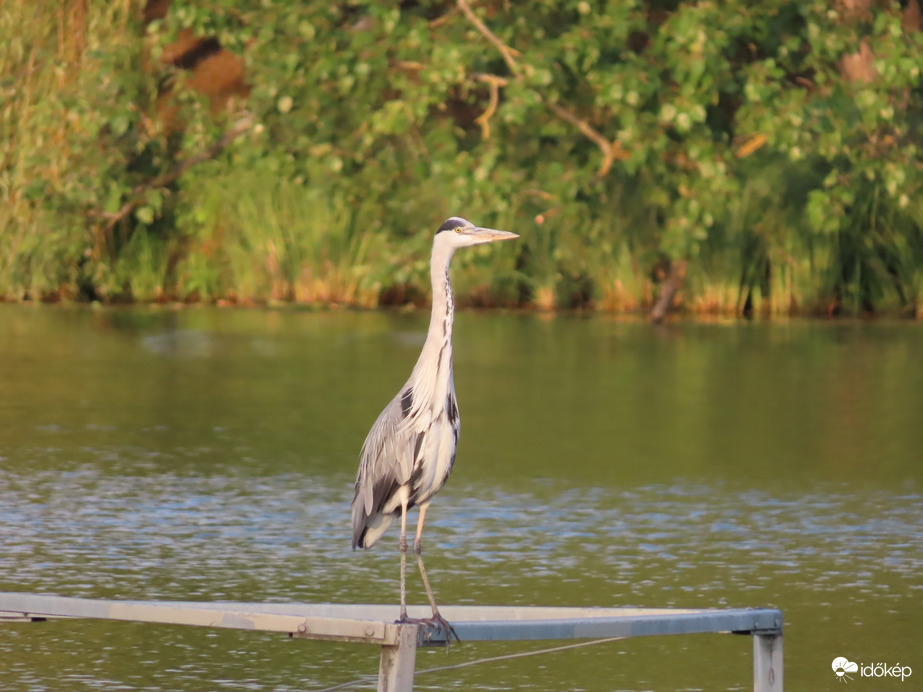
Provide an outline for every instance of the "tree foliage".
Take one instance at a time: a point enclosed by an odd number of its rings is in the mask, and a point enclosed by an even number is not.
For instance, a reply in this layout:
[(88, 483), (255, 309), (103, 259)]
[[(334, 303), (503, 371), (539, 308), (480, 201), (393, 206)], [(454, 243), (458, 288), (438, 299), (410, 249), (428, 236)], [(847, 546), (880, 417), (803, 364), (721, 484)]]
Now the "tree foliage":
[[(431, 231), (451, 213), (522, 233), (522, 242), (459, 259), (459, 294), (484, 304), (589, 305), (627, 311), (651, 304), (660, 283), (681, 265), (686, 278), (677, 299), (691, 310), (919, 311), (923, 301), (923, 227), (920, 143), (922, 33), (917, 3), (772, 0), (763, 3), (553, 0), (517, 4), (484, 0), (301, 3), (279, 0), (172, 3), (163, 18), (146, 21), (138, 3), (50, 2), (4, 4), (0, 21), (3, 103), (0, 177), (7, 210), (0, 213), (0, 291), (10, 297), (79, 296), (109, 300), (216, 299), (372, 304), (380, 300), (412, 300), (427, 293), (426, 256)], [(220, 70), (210, 81), (163, 56), (187, 36), (206, 38), (243, 61), (247, 92), (223, 95)]]

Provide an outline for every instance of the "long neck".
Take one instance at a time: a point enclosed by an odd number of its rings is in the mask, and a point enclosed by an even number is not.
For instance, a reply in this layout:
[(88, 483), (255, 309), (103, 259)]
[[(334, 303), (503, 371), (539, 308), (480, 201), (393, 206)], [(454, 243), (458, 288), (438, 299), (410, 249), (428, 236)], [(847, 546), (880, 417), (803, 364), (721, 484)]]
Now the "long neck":
[(411, 378), (414, 387), (419, 391), (433, 394), (436, 388), (444, 388), (452, 380), (452, 332), (454, 312), (454, 299), (449, 277), (449, 265), (454, 249), (436, 241), (434, 245), (431, 262), (432, 300), (432, 314), (426, 339), (421, 353)]
[(438, 243), (434, 245), (431, 259), (432, 311), (427, 340), (427, 346), (432, 342), (438, 342), (441, 348), (442, 342), (447, 342), (450, 350), (454, 313), (454, 298), (449, 276), (449, 265), (455, 249)]
[(428, 334), (421, 353), (408, 383), (412, 389), (411, 406), (404, 422), (429, 421), (424, 415), (424, 411), (436, 412), (440, 408), (447, 411), (447, 398), (453, 390), (452, 355), (452, 331), (454, 311), (453, 293), (449, 279), (449, 265), (454, 249), (446, 246), (437, 239), (434, 245), (431, 262), (432, 296), (432, 313)]

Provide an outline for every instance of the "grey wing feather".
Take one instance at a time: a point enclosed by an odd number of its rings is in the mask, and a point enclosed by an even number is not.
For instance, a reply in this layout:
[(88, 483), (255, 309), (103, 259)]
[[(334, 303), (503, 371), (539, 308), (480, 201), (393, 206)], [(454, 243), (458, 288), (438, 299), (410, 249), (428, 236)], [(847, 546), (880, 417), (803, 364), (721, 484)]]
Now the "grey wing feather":
[(391, 515), (400, 504), (396, 496), (399, 488), (410, 480), (419, 450), (413, 431), (403, 429), (402, 424), (406, 414), (402, 407), (402, 399), (407, 390), (406, 386), (384, 409), (370, 430), (362, 448), (352, 507), (353, 523), (353, 547), (369, 547), (371, 543), (364, 543), (363, 538), (365, 531), (374, 524), (380, 522), (382, 514)]

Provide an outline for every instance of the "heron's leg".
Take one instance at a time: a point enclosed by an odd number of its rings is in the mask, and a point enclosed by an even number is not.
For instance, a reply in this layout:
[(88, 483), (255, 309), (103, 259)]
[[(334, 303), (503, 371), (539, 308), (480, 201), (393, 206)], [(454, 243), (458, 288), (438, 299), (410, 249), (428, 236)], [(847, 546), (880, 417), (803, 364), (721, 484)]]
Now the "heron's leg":
[(420, 506), (420, 513), (417, 528), (414, 549), (417, 559), (418, 565), (431, 607), (433, 614), (429, 621), (440, 625), (445, 628), (447, 635), (446, 646), (448, 646), (453, 636), (458, 642), (460, 639), (452, 626), (439, 612), (425, 569), (422, 557), (422, 532), (425, 515), (428, 507), (428, 503)]
[(433, 613), (434, 618), (439, 617), (438, 608), (427, 576), (422, 558), (422, 533), (424, 522), (425, 514), (428, 507), (428, 503), (420, 506), (420, 510), (414, 545), (414, 551), (416, 555), (419, 569)]
[(401, 561), (400, 584), (400, 621), (404, 621), (408, 620), (406, 605), (406, 553), (407, 549), (406, 532), (407, 508), (407, 494), (402, 492), (401, 503), (401, 524), (400, 545)]

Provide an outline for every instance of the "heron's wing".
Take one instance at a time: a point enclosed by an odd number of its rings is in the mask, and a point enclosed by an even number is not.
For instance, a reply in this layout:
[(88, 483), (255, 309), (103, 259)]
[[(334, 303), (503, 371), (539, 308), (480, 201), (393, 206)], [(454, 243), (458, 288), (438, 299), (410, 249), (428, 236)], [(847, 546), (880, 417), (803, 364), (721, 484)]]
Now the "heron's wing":
[(436, 399), (445, 402), (438, 406), (420, 404), (428, 395), (415, 391), (412, 378), (389, 403), (375, 421), (362, 447), (352, 506), (354, 537), (353, 546), (370, 547), (384, 531), (401, 506), (401, 488), (408, 488), (408, 507), (426, 500), (442, 487), (454, 461), (459, 424), (453, 384), (450, 376), (446, 398), (438, 394)]
[(407, 429), (402, 424), (407, 416), (409, 404), (406, 387), (387, 405), (373, 425), (362, 447), (354, 504), (361, 503), (365, 516), (384, 511), (394, 511), (387, 506), (399, 487), (409, 481), (418, 458), (422, 453), (422, 434), (413, 429)]

